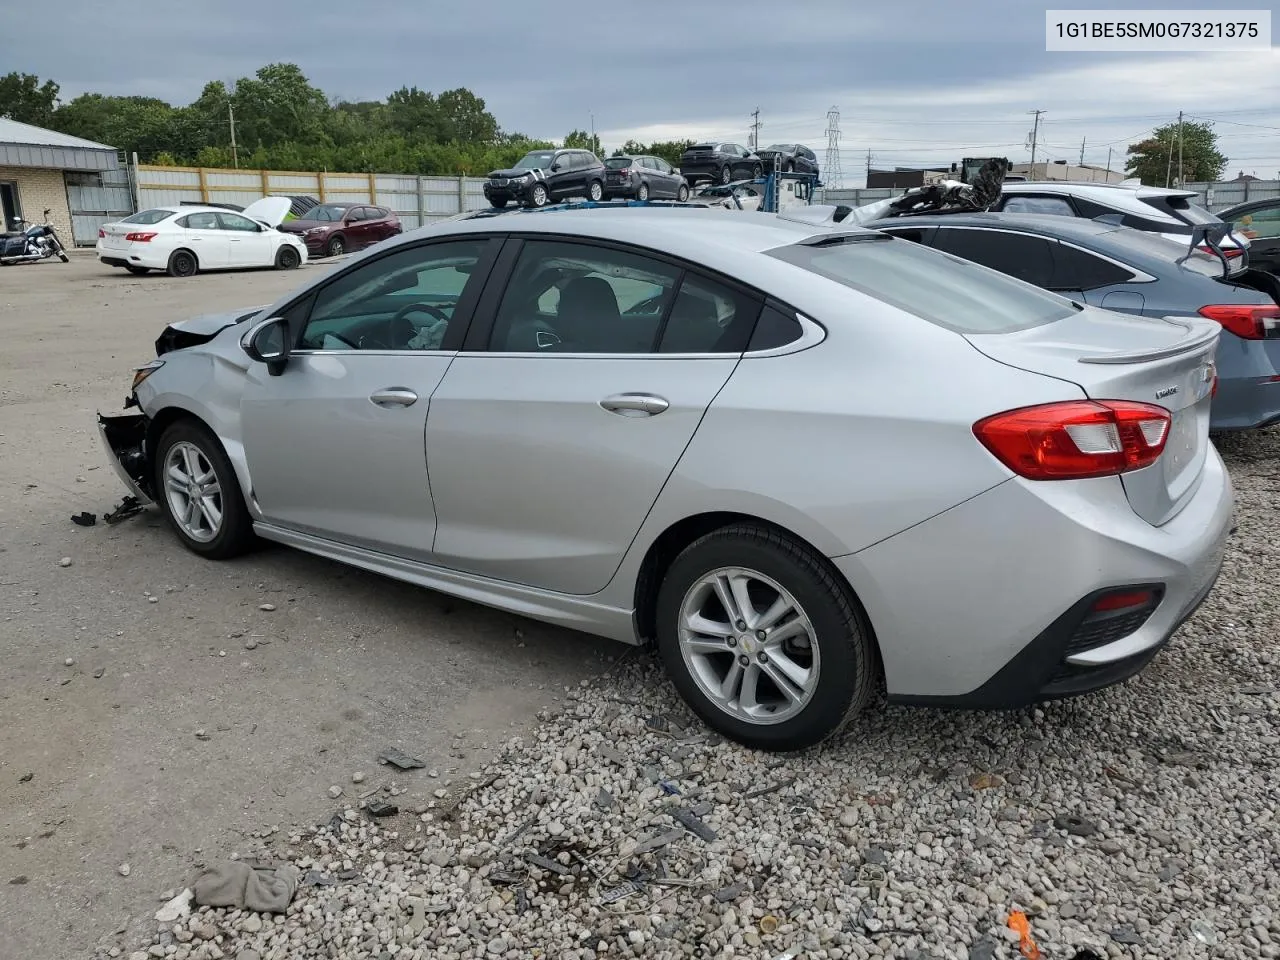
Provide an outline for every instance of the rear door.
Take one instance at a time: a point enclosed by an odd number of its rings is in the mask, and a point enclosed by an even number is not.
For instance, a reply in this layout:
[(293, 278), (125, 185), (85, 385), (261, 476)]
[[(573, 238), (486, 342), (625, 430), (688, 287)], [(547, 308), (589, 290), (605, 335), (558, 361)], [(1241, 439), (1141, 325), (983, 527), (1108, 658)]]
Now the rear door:
[(506, 289), (488, 289), (464, 351), (454, 361), (432, 400), (427, 426), (427, 453), (432, 493), (439, 519), (434, 562), (474, 573), (569, 594), (588, 595), (606, 587), (711, 402), (736, 367), (761, 305), (753, 296), (698, 277), (678, 263), (601, 243), (543, 237), (519, 242)]
[(179, 218), (176, 222), (182, 229), (182, 236), (179, 242), (195, 252), (201, 269), (216, 269), (232, 265), (231, 243), (232, 233), (222, 230), (217, 213), (210, 211), (200, 211), (191, 213)]

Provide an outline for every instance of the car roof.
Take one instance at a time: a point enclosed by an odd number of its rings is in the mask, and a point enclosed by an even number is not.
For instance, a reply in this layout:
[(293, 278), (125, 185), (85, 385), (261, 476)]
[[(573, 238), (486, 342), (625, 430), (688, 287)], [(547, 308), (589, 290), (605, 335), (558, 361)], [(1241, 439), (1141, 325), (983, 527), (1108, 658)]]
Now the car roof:
[(1126, 195), (1140, 197), (1172, 196), (1193, 197), (1197, 196), (1194, 191), (1134, 184), (1062, 180), (1020, 180), (1006, 182), (1002, 187), (1002, 192), (1067, 192), (1086, 196), (1090, 193), (1096, 193), (1109, 199)]
[(863, 225), (877, 229), (882, 227), (933, 226), (1007, 227), (1056, 238), (1088, 239), (1127, 228), (1114, 224), (1082, 218), (1048, 214), (985, 212), (960, 213), (917, 214), (879, 219)]

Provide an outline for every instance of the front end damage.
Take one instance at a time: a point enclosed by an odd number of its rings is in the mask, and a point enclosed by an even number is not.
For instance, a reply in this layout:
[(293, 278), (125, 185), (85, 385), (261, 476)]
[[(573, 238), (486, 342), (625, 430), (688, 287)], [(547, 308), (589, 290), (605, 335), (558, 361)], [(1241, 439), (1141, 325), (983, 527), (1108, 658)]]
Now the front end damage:
[(142, 413), (129, 413), (110, 416), (99, 415), (99, 432), (113, 470), (140, 505), (148, 505), (155, 502), (154, 483), (146, 446), (149, 419)]

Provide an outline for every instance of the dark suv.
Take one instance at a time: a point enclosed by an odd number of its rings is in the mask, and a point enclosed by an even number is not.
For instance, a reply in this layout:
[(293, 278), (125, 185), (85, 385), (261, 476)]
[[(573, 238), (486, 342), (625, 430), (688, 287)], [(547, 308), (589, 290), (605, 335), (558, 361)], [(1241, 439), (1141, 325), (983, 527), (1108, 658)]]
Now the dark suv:
[(530, 151), (512, 169), (492, 171), (483, 187), (484, 195), (492, 207), (502, 208), (512, 201), (539, 208), (552, 201), (575, 197), (583, 197), (596, 201), (603, 199), (605, 167), (591, 151), (573, 149)]
[(737, 179), (755, 179), (763, 175), (764, 165), (760, 158), (739, 144), (728, 142), (704, 142), (692, 146), (681, 155), (680, 172), (691, 186), (702, 180), (725, 184)]
[(817, 175), (820, 169), (815, 153), (803, 144), (789, 143), (781, 144), (773, 144), (756, 152), (763, 162), (767, 171), (771, 171), (776, 161), (782, 172), (792, 172)]

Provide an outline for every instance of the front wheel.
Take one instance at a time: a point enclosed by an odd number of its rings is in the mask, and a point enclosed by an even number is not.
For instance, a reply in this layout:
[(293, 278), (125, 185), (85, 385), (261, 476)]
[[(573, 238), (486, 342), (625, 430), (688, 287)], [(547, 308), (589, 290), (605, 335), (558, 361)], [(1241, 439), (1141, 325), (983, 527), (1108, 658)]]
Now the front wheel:
[(491, 207), (498, 209), (502, 209), (506, 207), (508, 203), (508, 199), (501, 199), (491, 200)]
[(533, 187), (530, 194), (530, 204), (532, 207), (539, 208), (546, 205), (549, 198), (546, 186), (542, 183), (536, 183)]
[(165, 430), (156, 449), (154, 481), (157, 496), (172, 527), (187, 548), (209, 559), (227, 559), (246, 551), (254, 541), (252, 523), (235, 473), (218, 440), (204, 425), (192, 420), (180, 420)]
[(878, 664), (868, 626), (847, 588), (812, 549), (768, 528), (743, 523), (716, 530), (691, 544), (673, 561), (659, 589), (656, 612), (658, 647), (671, 681), (692, 709), (712, 728), (750, 748), (779, 751), (809, 748), (834, 734), (869, 701), (878, 673)]
[(690, 194), (690, 190), (688, 185), (682, 183), (678, 189), (677, 194), (677, 200), (680, 202), (687, 202)]
[(345, 241), (342, 236), (334, 236), (329, 241), (326, 249), (328, 257), (334, 257), (342, 255), (346, 251)]
[(297, 268), (301, 262), (301, 257), (296, 248), (287, 245), (281, 247), (278, 252), (275, 259), (275, 267), (278, 269), (287, 270)]
[(600, 202), (603, 197), (603, 188), (601, 182), (593, 180), (589, 185), (588, 190), (588, 197), (591, 202)]
[(752, 168), (752, 179), (760, 179), (763, 175), (763, 166), (759, 163), (755, 163)]

